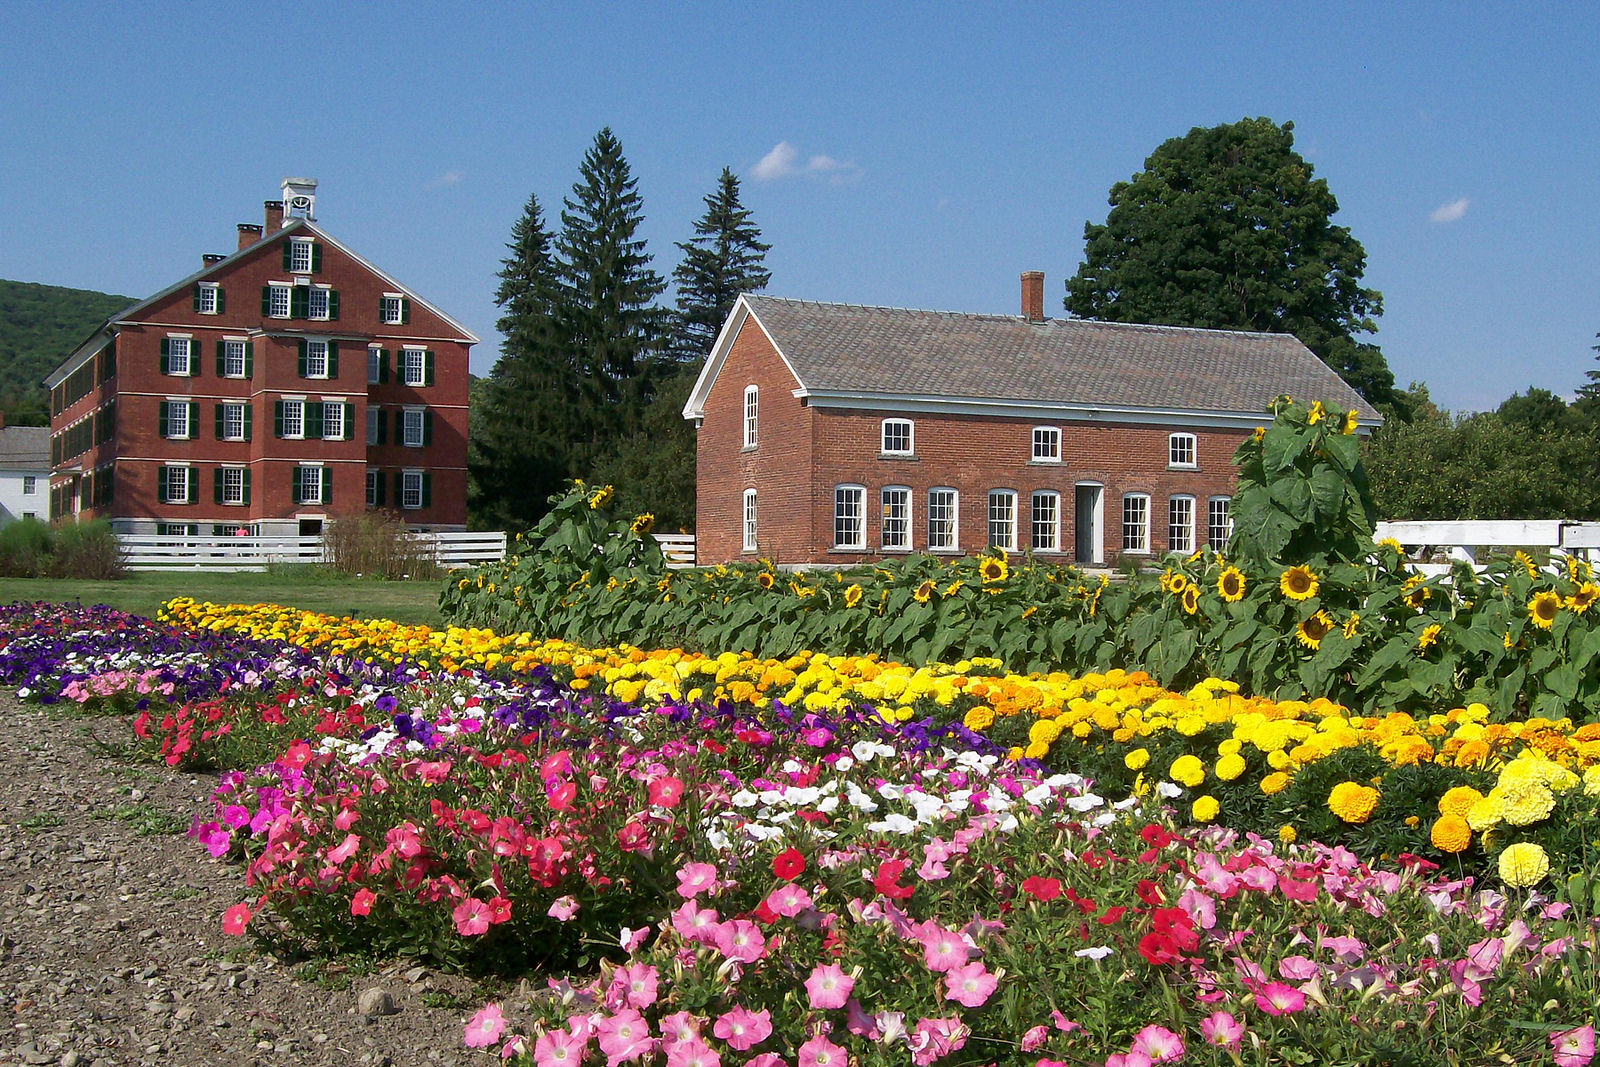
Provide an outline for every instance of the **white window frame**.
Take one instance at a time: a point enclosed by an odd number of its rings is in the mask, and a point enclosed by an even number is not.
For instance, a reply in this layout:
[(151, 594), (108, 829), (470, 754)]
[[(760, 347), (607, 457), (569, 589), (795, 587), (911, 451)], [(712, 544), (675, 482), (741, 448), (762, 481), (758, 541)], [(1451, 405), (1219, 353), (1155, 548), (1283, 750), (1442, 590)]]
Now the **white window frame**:
[[(1061, 506), (1061, 494), (1053, 490), (1036, 490), (1030, 494), (1030, 543), (1033, 551), (1043, 553), (1056, 553), (1061, 551), (1060, 532)], [(1041, 503), (1049, 504), (1049, 518), (1042, 522), (1040, 517)]]
[(1150, 499), (1149, 493), (1125, 493), (1122, 498), (1122, 551), (1126, 554), (1148, 555), (1150, 551), (1149, 525)]
[[(189, 402), (186, 398), (168, 397), (164, 402), (167, 407), (167, 433), (164, 439), (173, 440), (192, 440), (192, 428), (190, 417)], [(182, 432), (176, 432), (181, 420)]]
[[(1055, 426), (1034, 426), (1032, 432), (1031, 461), (1035, 463), (1061, 463), (1061, 429)], [(1041, 451), (1041, 444), (1047, 446)]]
[(368, 384), (376, 384), (380, 382), (383, 354), (383, 349), (379, 346), (369, 346), (367, 360)]
[[(407, 406), (403, 408), (401, 444), (406, 447), (420, 448), (424, 447), (425, 435), (425, 408), (421, 406)], [(415, 434), (413, 439), (413, 425), (415, 429)]]
[(758, 433), (759, 399), (759, 387), (753, 384), (746, 387), (743, 396), (743, 449), (753, 449), (757, 447)]
[(370, 507), (378, 506), (377, 500), (378, 488), (382, 483), (383, 472), (375, 468), (366, 468), (365, 473), (366, 499), (366, 505)]
[(290, 398), (286, 397), (281, 401), (283, 405), (283, 439), (304, 439), (304, 417), (306, 401), (302, 398)]
[(344, 436), (345, 399), (341, 398), (324, 398), (322, 402), (322, 440), (342, 440)]
[(331, 317), (331, 286), (318, 284), (309, 288), (307, 298), (307, 318), (311, 320), (324, 321), (329, 321)]
[[(883, 487), (880, 492), (880, 544), (883, 551), (887, 553), (911, 551), (913, 546), (912, 509), (912, 491), (908, 486), (893, 485)], [(891, 539), (890, 533), (894, 523), (898, 523), (900, 537)]]
[[(1011, 489), (999, 488), (990, 490), (987, 495), (987, 542), (989, 546), (1012, 552), (1016, 551), (1017, 541), (1017, 492)], [(997, 504), (1001, 509), (997, 519)]]
[[(1231, 511), (1231, 496), (1212, 496), (1208, 501), (1207, 542), (1214, 550), (1220, 552), (1224, 550), (1233, 530), (1233, 517)], [(1219, 510), (1221, 522), (1218, 522)]]
[(221, 466), (222, 502), (225, 506), (241, 506), (245, 503), (244, 496), (244, 478), (245, 468), (241, 466)]
[(402, 473), (402, 481), (401, 500), (397, 502), (401, 508), (408, 510), (419, 510), (422, 506), (422, 486), (423, 472), (419, 469), (404, 469)]
[(37, 476), (33, 475), (24, 475), (22, 481), (22, 491), (23, 495), (35, 495), (37, 492)]
[[(191, 336), (176, 336), (168, 335), (167, 340), (167, 376), (190, 377), (193, 369), (192, 362), (196, 357), (197, 344)], [(181, 344), (184, 354), (180, 357), (175, 350)], [(182, 369), (178, 369), (180, 358)]]
[(378, 433), (379, 421), (382, 416), (381, 410), (375, 406), (371, 406), (366, 409), (366, 445), (372, 447), (378, 445)]
[[(303, 463), (299, 465), (300, 475), (300, 496), (294, 503), (302, 505), (307, 504), (319, 505), (326, 503), (325, 492), (328, 483), (329, 469), (325, 465), (314, 463)], [(317, 472), (313, 480), (315, 484), (315, 495), (308, 495), (306, 491), (308, 470)]]
[(403, 347), (402, 351), (402, 384), (411, 387), (420, 387), (426, 384), (426, 350), (422, 348), (410, 347)]
[(1188, 495), (1174, 495), (1169, 498), (1168, 515), (1168, 551), (1187, 555), (1195, 551), (1195, 497)]
[[(1168, 445), (1169, 449), (1168, 467), (1175, 469), (1198, 469), (1196, 435), (1192, 433), (1171, 433), (1169, 437)], [(1187, 454), (1187, 459), (1181, 458)]]
[(222, 402), (222, 409), (223, 441), (244, 441), (245, 403), (241, 402)]
[[(164, 464), (166, 471), (167, 494), (158, 502), (163, 503), (188, 503), (193, 495), (191, 482), (194, 476), (193, 468), (185, 464)], [(183, 486), (183, 492), (175, 497), (172, 491), (174, 479), (174, 473), (182, 471), (181, 479)]]
[[(859, 484), (847, 483), (833, 486), (833, 530), (832, 547), (837, 550), (865, 551), (865, 487)], [(847, 536), (853, 524), (853, 539)]]
[[(937, 486), (929, 488), (927, 496), (927, 528), (929, 552), (959, 552), (959, 491), (953, 487)], [(941, 514), (947, 506), (948, 516)]]
[(268, 318), (286, 319), (291, 317), (293, 304), (292, 299), (293, 286), (288, 283), (268, 282), (269, 293)]
[(198, 314), (215, 315), (220, 313), (218, 306), (218, 295), (220, 291), (220, 284), (215, 282), (200, 282), (198, 288), (199, 301)]
[(757, 550), (757, 490), (753, 488), (745, 489), (742, 496), (742, 551), (752, 552)]
[(396, 293), (383, 293), (380, 300), (380, 322), (389, 325), (397, 325), (403, 323), (404, 311), (404, 295)]
[(223, 338), (224, 353), (223, 364), (224, 372), (223, 377), (241, 379), (245, 377), (246, 363), (246, 358), (248, 350), (248, 340), (240, 338)]
[[(315, 339), (307, 338), (306, 343), (306, 379), (329, 379), (329, 342), (325, 339)], [(320, 359), (320, 370), (317, 368)]]
[(290, 270), (292, 274), (302, 275), (311, 274), (314, 260), (314, 239), (302, 237), (289, 237), (291, 249), (290, 260)]
[[(880, 428), (880, 455), (908, 456), (915, 455), (914, 420), (900, 418), (883, 419)], [(902, 436), (898, 433), (899, 427), (904, 427), (904, 435), (905, 444), (903, 448), (890, 448), (891, 427), (895, 428), (895, 437)]]

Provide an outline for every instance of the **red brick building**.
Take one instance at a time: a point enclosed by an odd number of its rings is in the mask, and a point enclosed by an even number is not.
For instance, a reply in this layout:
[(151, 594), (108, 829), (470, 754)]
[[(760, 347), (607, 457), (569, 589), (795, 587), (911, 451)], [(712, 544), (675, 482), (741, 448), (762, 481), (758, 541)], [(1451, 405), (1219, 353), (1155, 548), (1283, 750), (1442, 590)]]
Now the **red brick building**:
[(118, 531), (178, 535), (314, 533), (330, 520), (388, 507), (420, 529), (465, 528), (469, 350), (476, 336), (327, 234), (314, 221), (315, 180), (284, 179), (282, 200), (266, 201), (265, 225), (241, 224), (232, 255), (205, 255), (202, 269), (108, 320), (44, 380), (51, 393), (51, 518), (110, 518)]
[(827, 304), (748, 294), (737, 302), (683, 411), (697, 425), (697, 557), (702, 564), (762, 556), (787, 564), (847, 564), (910, 552), (973, 553), (991, 545), (1094, 565), (1225, 542), (1236, 472), (1230, 458), (1241, 438), (1270, 417), (1267, 404), (1282, 393), (1355, 409), (1367, 430), (1379, 423), (1379, 414), (1293, 336), (1044, 318), (1042, 273), (1022, 275), (1022, 315), (1011, 317)]

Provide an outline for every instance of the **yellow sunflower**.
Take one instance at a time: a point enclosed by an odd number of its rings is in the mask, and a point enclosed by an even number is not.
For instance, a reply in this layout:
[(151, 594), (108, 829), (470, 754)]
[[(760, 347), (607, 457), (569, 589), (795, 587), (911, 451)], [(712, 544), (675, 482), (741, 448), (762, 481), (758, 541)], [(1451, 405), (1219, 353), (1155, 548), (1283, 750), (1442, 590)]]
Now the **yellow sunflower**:
[(1402, 589), (1403, 599), (1407, 605), (1420, 611), (1431, 596), (1431, 590), (1424, 584), (1426, 579), (1419, 575), (1414, 575), (1406, 579)]
[(611, 499), (613, 494), (613, 487), (608, 485), (602, 487), (591, 494), (588, 500), (589, 509), (599, 509), (605, 507)]
[(1417, 649), (1420, 654), (1437, 642), (1438, 636), (1442, 629), (1440, 624), (1429, 624), (1419, 634), (1417, 642)]
[(1223, 600), (1230, 603), (1239, 601), (1244, 595), (1246, 584), (1244, 575), (1238, 568), (1230, 566), (1223, 570), (1219, 576), (1217, 586), (1219, 594)]
[(1298, 601), (1304, 601), (1316, 595), (1319, 587), (1319, 578), (1306, 565), (1297, 565), (1284, 571), (1280, 577), (1280, 590), (1286, 597)]
[(1190, 584), (1186, 576), (1181, 573), (1173, 572), (1168, 572), (1166, 579), (1167, 588), (1174, 595), (1180, 595)]
[(631, 525), (630, 530), (634, 535), (642, 537), (650, 533), (653, 529), (655, 518), (652, 513), (645, 513), (636, 516)]
[(1556, 592), (1544, 591), (1535, 595), (1528, 605), (1528, 615), (1531, 622), (1538, 627), (1547, 631), (1551, 629), (1562, 607), (1562, 599)]
[(1259, 444), (1263, 439), (1265, 432), (1265, 428), (1257, 426), (1254, 430), (1252, 436), (1253, 443)]
[(763, 571), (758, 574), (756, 581), (762, 589), (770, 590), (775, 582), (775, 578), (773, 574), (767, 571)]
[(1315, 401), (1311, 407), (1308, 416), (1308, 425), (1314, 425), (1323, 420), (1325, 413), (1324, 407), (1322, 401)]
[(1355, 434), (1358, 423), (1358, 418), (1357, 414), (1353, 409), (1345, 413), (1341, 426), (1341, 433), (1345, 435)]
[(1359, 627), (1360, 617), (1358, 613), (1352, 613), (1343, 625), (1343, 634), (1347, 640), (1354, 637)]
[(937, 583), (931, 579), (925, 579), (916, 588), (913, 593), (913, 599), (920, 603), (928, 603), (938, 588)]
[(1187, 614), (1194, 615), (1198, 607), (1198, 590), (1193, 584), (1188, 584), (1181, 593), (1180, 602), (1183, 609)]
[(979, 574), (983, 584), (991, 584), (1005, 581), (1009, 574), (1009, 567), (1004, 559), (996, 557), (986, 557), (979, 563)]
[(1295, 636), (1300, 643), (1310, 649), (1318, 649), (1324, 637), (1335, 628), (1332, 618), (1324, 611), (1319, 609), (1316, 613), (1298, 624)]
[(1538, 570), (1537, 566), (1529, 555), (1521, 550), (1514, 552), (1514, 561), (1523, 567), (1525, 571), (1530, 578), (1537, 576)]
[(1584, 614), (1600, 597), (1600, 585), (1590, 582), (1584, 582), (1579, 589), (1568, 597), (1566, 603), (1568, 609), (1579, 615)]
[(853, 608), (859, 604), (863, 596), (863, 589), (857, 584), (852, 583), (845, 590), (843, 596), (844, 603), (847, 608)]

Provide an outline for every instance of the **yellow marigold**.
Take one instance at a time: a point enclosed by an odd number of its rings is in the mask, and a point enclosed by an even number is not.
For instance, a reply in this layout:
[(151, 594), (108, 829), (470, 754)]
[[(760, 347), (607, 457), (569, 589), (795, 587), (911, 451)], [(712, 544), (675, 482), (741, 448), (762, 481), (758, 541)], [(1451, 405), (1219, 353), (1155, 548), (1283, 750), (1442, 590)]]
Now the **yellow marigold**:
[(1471, 786), (1462, 785), (1451, 788), (1438, 800), (1437, 807), (1441, 815), (1456, 815), (1464, 818), (1473, 805), (1483, 799), (1483, 794)]
[(1226, 602), (1236, 602), (1243, 598), (1246, 587), (1246, 581), (1244, 575), (1238, 568), (1230, 566), (1224, 569), (1219, 576), (1217, 586), (1219, 595)]
[(1288, 845), (1293, 844), (1297, 839), (1297, 832), (1294, 826), (1289, 824), (1285, 824), (1280, 827), (1278, 834), (1279, 839), (1283, 844)]
[(1180, 602), (1183, 609), (1186, 613), (1192, 615), (1196, 613), (1198, 605), (1198, 592), (1194, 584), (1188, 584), (1181, 593)]
[(1129, 770), (1139, 771), (1150, 763), (1150, 754), (1147, 748), (1140, 747), (1128, 752), (1124, 758), (1125, 765)]
[(1579, 615), (1585, 614), (1589, 609), (1600, 597), (1600, 584), (1585, 582), (1572, 594), (1567, 598), (1566, 605), (1568, 609)]
[(1500, 796), (1498, 792), (1492, 790), (1490, 794), (1476, 802), (1470, 807), (1464, 817), (1474, 831), (1482, 832), (1498, 824), (1501, 820)]
[(1009, 567), (1004, 559), (996, 557), (986, 557), (979, 563), (979, 573), (983, 584), (991, 584), (1005, 581), (1009, 574)]
[(1420, 655), (1429, 647), (1436, 643), (1438, 636), (1442, 629), (1441, 624), (1429, 624), (1419, 634), (1417, 642), (1417, 649)]
[(1536, 594), (1529, 603), (1527, 610), (1530, 621), (1536, 626), (1547, 631), (1551, 629), (1562, 607), (1562, 597), (1551, 591), (1543, 591)]
[(1509, 887), (1524, 888), (1537, 884), (1548, 874), (1550, 865), (1549, 857), (1543, 847), (1534, 842), (1520, 842), (1510, 845), (1500, 853), (1498, 864), (1499, 876)]
[(1430, 841), (1435, 847), (1444, 852), (1455, 854), (1464, 851), (1470, 844), (1472, 831), (1465, 818), (1457, 814), (1442, 814), (1433, 824), (1430, 831)]
[(1304, 646), (1313, 650), (1319, 648), (1322, 640), (1335, 628), (1332, 618), (1323, 610), (1319, 609), (1317, 612), (1297, 625), (1295, 636), (1297, 641)]
[(1205, 779), (1205, 771), (1204, 766), (1198, 758), (1191, 754), (1186, 754), (1179, 757), (1172, 763), (1168, 773), (1171, 780), (1191, 788), (1198, 786)]
[(1376, 789), (1346, 780), (1334, 786), (1330, 793), (1327, 803), (1330, 811), (1344, 822), (1354, 824), (1366, 823), (1375, 810), (1381, 795)]
[(1214, 796), (1204, 794), (1193, 803), (1191, 810), (1192, 816), (1196, 822), (1205, 823), (1213, 821), (1220, 812), (1220, 804)]
[(857, 584), (852, 583), (845, 590), (843, 596), (844, 605), (848, 608), (853, 608), (859, 604), (863, 595), (863, 589)]
[(1214, 772), (1218, 779), (1225, 781), (1233, 781), (1240, 777), (1247, 768), (1246, 762), (1237, 752), (1220, 757), (1215, 765)]
[(1030, 743), (1024, 750), (1024, 754), (1027, 758), (1034, 759), (1042, 759), (1048, 754), (1049, 746), (1046, 742), (1039, 741)]
[(1058, 721), (1051, 719), (1041, 719), (1035, 721), (1029, 729), (1029, 738), (1031, 742), (1042, 742), (1048, 745), (1056, 740), (1062, 732), (1062, 726)]
[(995, 719), (995, 714), (992, 708), (981, 705), (968, 710), (964, 717), (963, 722), (967, 729), (980, 732), (992, 725)]
[(1500, 795), (1500, 810), (1503, 821), (1516, 826), (1526, 826), (1547, 819), (1555, 806), (1555, 795), (1540, 782), (1526, 779), (1502, 779), (1499, 789)]
[(1298, 601), (1304, 601), (1316, 595), (1319, 587), (1319, 578), (1306, 565), (1297, 565), (1285, 570), (1280, 576), (1279, 589), (1286, 597)]

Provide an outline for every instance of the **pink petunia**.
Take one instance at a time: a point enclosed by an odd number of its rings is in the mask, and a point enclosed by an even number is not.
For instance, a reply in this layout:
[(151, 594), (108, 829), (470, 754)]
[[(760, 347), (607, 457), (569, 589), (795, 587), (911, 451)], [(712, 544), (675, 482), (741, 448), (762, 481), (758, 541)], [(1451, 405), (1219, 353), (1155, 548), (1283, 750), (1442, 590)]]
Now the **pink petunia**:
[(798, 1067), (846, 1067), (847, 1057), (844, 1049), (828, 1040), (827, 1035), (819, 1034), (806, 1041), (800, 1048), (798, 1054)]
[(486, 902), (474, 898), (466, 898), (452, 910), (452, 915), (457, 933), (466, 936), (477, 936), (487, 932), (491, 926), (492, 911)]
[(1183, 1056), (1185, 1047), (1179, 1035), (1160, 1026), (1152, 1024), (1141, 1029), (1135, 1036), (1130, 1049), (1130, 1053), (1140, 1053), (1147, 1056), (1153, 1063), (1166, 1063), (1175, 1061)]
[(767, 1008), (755, 1013), (741, 1006), (737, 1006), (719, 1017), (713, 1025), (713, 1034), (739, 1052), (746, 1051), (767, 1039), (772, 1033), (770, 1014)]
[(587, 1044), (587, 1040), (578, 1038), (566, 1030), (551, 1030), (541, 1034), (535, 1043), (534, 1056), (537, 1067), (576, 1067), (581, 1063)]
[(625, 1008), (615, 1014), (602, 1018), (595, 1027), (600, 1047), (607, 1057), (607, 1067), (615, 1067), (619, 1064), (651, 1054), (654, 1049), (654, 1041), (650, 1034), (648, 1024), (638, 1012), (630, 1008)]
[(478, 1011), (464, 1027), (464, 1045), (473, 1048), (485, 1048), (497, 1042), (506, 1027), (506, 1021), (498, 1004), (491, 1001)]
[(547, 915), (562, 922), (567, 922), (572, 920), (579, 910), (579, 905), (573, 896), (567, 895), (559, 898), (552, 903), (547, 911)]
[(1153, 1067), (1153, 1061), (1149, 1056), (1142, 1052), (1130, 1050), (1127, 1054), (1113, 1054), (1107, 1057), (1104, 1067)]
[(947, 986), (946, 999), (960, 1003), (965, 1006), (975, 1008), (984, 1005), (997, 988), (998, 979), (986, 969), (981, 961), (974, 961), (944, 973)]
[(778, 915), (790, 918), (798, 916), (812, 905), (812, 899), (807, 891), (802, 887), (793, 883), (786, 883), (774, 889), (766, 899), (767, 906)]
[(227, 909), (224, 914), (222, 926), (224, 933), (235, 936), (244, 934), (252, 917), (252, 911), (248, 903), (240, 902)]
[(1303, 982), (1311, 979), (1319, 973), (1319, 969), (1316, 963), (1303, 955), (1290, 955), (1279, 962), (1278, 970), (1280, 976), (1287, 981)]
[(358, 850), (362, 839), (354, 833), (349, 833), (340, 845), (329, 851), (326, 856), (329, 863), (337, 865), (342, 864)]
[(768, 1052), (759, 1054), (746, 1062), (745, 1067), (790, 1067), (777, 1053)]
[(611, 986), (620, 999), (633, 1008), (646, 1009), (656, 1002), (658, 988), (658, 972), (654, 966), (641, 962), (618, 968), (614, 973)]
[(810, 1006), (815, 1009), (835, 1009), (845, 1007), (854, 986), (854, 979), (845, 973), (837, 963), (816, 966), (804, 984), (808, 994)]
[(1587, 1067), (1595, 1055), (1596, 1049), (1596, 1033), (1593, 1024), (1551, 1034), (1549, 1038), (1557, 1067)]
[(1032, 1052), (1043, 1046), (1047, 1041), (1049, 1034), (1049, 1028), (1043, 1025), (1037, 1025), (1026, 1031), (1021, 1039), (1019, 1047), (1022, 1052)]
[(908, 1036), (908, 1044), (912, 1052), (913, 1063), (918, 1067), (926, 1067), (947, 1055), (964, 1047), (971, 1031), (956, 1015), (948, 1018), (921, 1018)]
[(715, 944), (716, 936), (720, 928), (717, 912), (713, 909), (700, 909), (692, 899), (671, 913), (672, 924), (675, 931), (686, 940), (706, 944)]
[(919, 929), (918, 939), (924, 951), (925, 961), (929, 969), (937, 973), (944, 973), (967, 962), (974, 954), (973, 949), (960, 934), (943, 929), (931, 922)]
[(745, 963), (753, 962), (764, 957), (766, 949), (764, 936), (756, 925), (748, 920), (736, 919), (722, 924), (717, 928), (714, 944), (723, 957)]
[(1218, 1010), (1201, 1022), (1200, 1028), (1203, 1039), (1209, 1044), (1233, 1050), (1237, 1050), (1244, 1034), (1244, 1027), (1230, 1012)]
[(1279, 982), (1269, 982), (1256, 985), (1253, 990), (1256, 1006), (1266, 1013), (1274, 1016), (1297, 1013), (1305, 1008), (1305, 994), (1299, 990)]
[(686, 864), (677, 871), (678, 886), (676, 891), (680, 897), (692, 901), (703, 893), (715, 888), (717, 881), (717, 867), (708, 863), (695, 862)]
[(651, 781), (647, 788), (648, 798), (650, 805), (666, 808), (673, 808), (681, 801), (684, 791), (684, 783), (674, 776), (666, 775)]
[(720, 1067), (720, 1056), (708, 1046), (699, 1037), (692, 1037), (686, 1040), (675, 1043), (667, 1053), (666, 1067)]
[(376, 899), (376, 894), (369, 888), (363, 887), (354, 894), (350, 906), (350, 914), (364, 916), (369, 914), (373, 903)]

